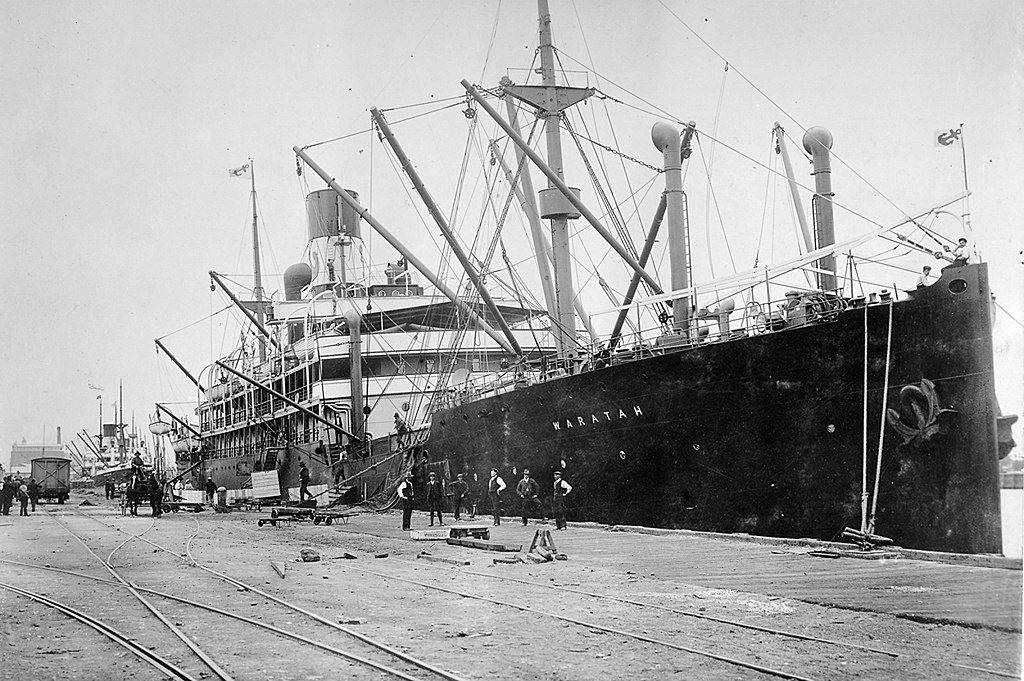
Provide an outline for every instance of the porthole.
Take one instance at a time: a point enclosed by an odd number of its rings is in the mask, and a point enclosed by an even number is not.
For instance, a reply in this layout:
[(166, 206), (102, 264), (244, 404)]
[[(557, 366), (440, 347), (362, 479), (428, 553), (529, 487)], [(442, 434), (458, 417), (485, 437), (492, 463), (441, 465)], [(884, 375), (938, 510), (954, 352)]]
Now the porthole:
[(949, 282), (948, 287), (949, 291), (954, 294), (961, 294), (965, 292), (968, 288), (968, 284), (965, 280), (961, 279), (955, 279)]
[(619, 453), (619, 458), (623, 460), (627, 459), (626, 458), (626, 454), (624, 451), (620, 450)]

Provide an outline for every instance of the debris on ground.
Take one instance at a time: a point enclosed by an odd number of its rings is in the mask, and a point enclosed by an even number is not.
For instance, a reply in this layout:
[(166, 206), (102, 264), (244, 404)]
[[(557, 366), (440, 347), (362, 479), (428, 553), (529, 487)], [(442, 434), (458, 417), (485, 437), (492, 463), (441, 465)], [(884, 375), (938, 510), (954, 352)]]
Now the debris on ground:
[(422, 552), (417, 555), (417, 558), (433, 562), (448, 564), (458, 566), (466, 566), (471, 565), (469, 561), (458, 560), (434, 556), (426, 552)]
[(316, 550), (309, 548), (305, 548), (300, 551), (300, 557), (303, 562), (316, 562), (321, 560), (321, 556)]
[(286, 566), (284, 562), (280, 562), (270, 561), (270, 564), (273, 569), (282, 579), (285, 578)]
[(522, 544), (506, 544), (499, 542), (475, 539), (461, 538), (448, 538), (446, 544), (499, 552), (518, 552), (522, 550)]
[(80, 502), (79, 506), (95, 506), (96, 504), (92, 502), (88, 499), (85, 499), (81, 502)]
[(337, 560), (342, 559), (353, 560), (359, 557), (348, 552), (344, 552), (340, 555), (330, 557), (325, 560)]
[(480, 631), (472, 632), (468, 630), (461, 630), (455, 633), (455, 637), (474, 638), (479, 637), (490, 636), (494, 634), (490, 631)]

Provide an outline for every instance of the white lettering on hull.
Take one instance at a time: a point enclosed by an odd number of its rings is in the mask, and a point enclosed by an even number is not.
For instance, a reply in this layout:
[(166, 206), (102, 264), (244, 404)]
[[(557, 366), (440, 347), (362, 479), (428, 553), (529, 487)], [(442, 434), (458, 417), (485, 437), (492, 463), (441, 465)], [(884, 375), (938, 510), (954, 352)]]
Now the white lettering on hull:
[[(577, 415), (551, 422), (552, 426), (555, 431), (560, 431), (564, 429), (572, 429), (585, 427), (589, 425), (598, 424), (603, 420), (596, 415), (599, 413), (604, 417), (604, 422), (610, 422), (633, 418), (641, 417), (645, 416), (642, 409), (639, 405), (632, 405), (632, 414), (621, 408), (589, 414), (585, 416)], [(586, 416), (589, 416), (589, 424), (586, 417)]]

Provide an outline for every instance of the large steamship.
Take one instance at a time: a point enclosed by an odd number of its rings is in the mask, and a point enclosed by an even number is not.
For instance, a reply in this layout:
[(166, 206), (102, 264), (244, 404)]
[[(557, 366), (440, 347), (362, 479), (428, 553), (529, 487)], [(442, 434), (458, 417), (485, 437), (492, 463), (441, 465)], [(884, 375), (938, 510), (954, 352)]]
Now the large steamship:
[[(432, 471), (447, 480), (464, 473), (480, 499), (492, 467), (510, 483), (528, 468), (547, 491), (557, 470), (573, 484), (571, 518), (601, 522), (792, 537), (837, 538), (846, 526), (886, 535), (903, 546), (970, 553), (1001, 551), (998, 461), (1012, 446), (993, 391), (992, 297), (986, 265), (942, 249), (932, 251), (910, 238), (920, 229), (941, 245), (943, 237), (925, 226), (945, 205), (842, 242), (835, 239), (829, 132), (823, 128), (808, 129), (801, 142), (813, 165), (814, 196), (808, 221), (800, 201), (781, 126), (774, 128), (807, 252), (786, 262), (758, 267), (694, 286), (688, 212), (682, 172), (697, 130), (694, 123), (656, 124), (652, 132), (666, 186), (642, 249), (626, 248), (565, 181), (560, 139), (572, 110), (596, 91), (557, 82), (547, 1), (540, 0), (539, 85), (508, 80), (488, 91), (464, 81), (469, 120), (478, 115), (496, 124), (516, 155), (508, 163), (493, 143), (491, 152), (528, 219), (543, 288), (543, 307), (492, 295), (478, 259), (467, 256), (380, 111), (373, 110), (375, 124), (470, 280), (465, 289), (454, 291), (299, 146), (295, 154), (330, 187), (308, 195), (309, 238), (307, 262), (289, 268), (269, 321), (251, 317), (266, 346), (262, 356), (244, 347), (210, 367), (199, 412), (205, 468), (220, 483), (244, 487), (253, 471), (278, 470), (286, 487), (297, 486), (297, 465), (308, 461), (316, 482), (330, 487), (369, 470), (385, 471), (374, 486), (413, 463), (417, 485)], [(573, 285), (569, 225), (583, 223), (597, 231), (634, 273), (611, 334), (597, 335)], [(872, 285), (858, 277), (856, 250), (880, 238), (944, 259), (940, 276), (906, 292)], [(403, 256), (379, 277), (363, 256), (361, 230), (368, 224)], [(664, 221), (671, 274), (666, 292), (648, 270), (648, 260)], [(536, 116), (544, 126), (546, 160), (519, 133), (523, 111)], [(655, 326), (623, 333), (638, 307), (660, 309)], [(394, 413), (416, 426), (400, 439), (392, 432)], [(549, 185), (534, 195), (530, 172), (543, 172)], [(410, 266), (434, 286), (430, 290), (415, 284)], [(492, 107), (494, 96), (504, 99), (507, 118)], [(260, 300), (239, 306), (266, 312)]]

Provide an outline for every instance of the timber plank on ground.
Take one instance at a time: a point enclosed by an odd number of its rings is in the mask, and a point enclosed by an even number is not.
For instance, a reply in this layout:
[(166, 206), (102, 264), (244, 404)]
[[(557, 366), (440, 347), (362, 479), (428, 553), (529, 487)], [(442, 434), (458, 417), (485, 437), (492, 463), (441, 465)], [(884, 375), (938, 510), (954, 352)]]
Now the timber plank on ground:
[(522, 544), (507, 544), (499, 542), (473, 539), (455, 538), (448, 538), (446, 544), (499, 552), (518, 552), (522, 550)]

